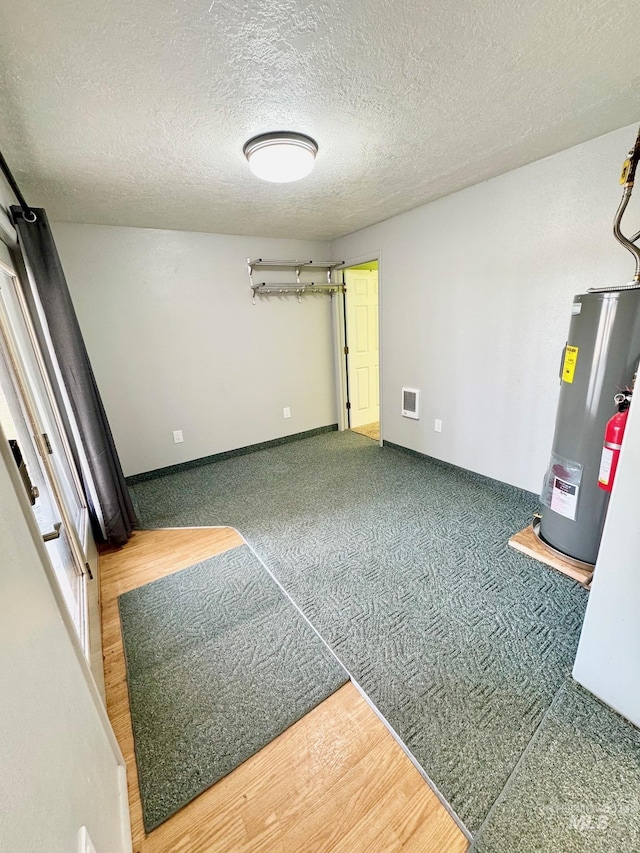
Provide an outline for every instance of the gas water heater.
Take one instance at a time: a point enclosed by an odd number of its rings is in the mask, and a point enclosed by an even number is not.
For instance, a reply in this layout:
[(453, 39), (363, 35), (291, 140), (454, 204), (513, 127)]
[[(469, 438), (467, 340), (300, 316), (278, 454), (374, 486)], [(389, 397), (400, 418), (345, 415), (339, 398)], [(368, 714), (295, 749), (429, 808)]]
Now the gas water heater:
[(640, 150), (640, 133), (624, 166), (620, 182), (624, 185), (623, 197), (614, 220), (614, 235), (634, 256), (636, 263), (635, 280), (624, 286), (596, 288), (574, 297), (568, 339), (562, 354), (560, 369), (561, 387), (550, 463), (541, 494), (541, 522), (534, 529), (542, 542), (573, 562), (593, 566), (597, 556), (610, 493), (599, 487), (599, 479), (605, 431), (609, 420), (615, 411), (614, 395), (631, 391), (640, 358), (640, 248), (635, 245), (640, 233), (629, 239), (620, 232), (620, 222), (630, 199)]

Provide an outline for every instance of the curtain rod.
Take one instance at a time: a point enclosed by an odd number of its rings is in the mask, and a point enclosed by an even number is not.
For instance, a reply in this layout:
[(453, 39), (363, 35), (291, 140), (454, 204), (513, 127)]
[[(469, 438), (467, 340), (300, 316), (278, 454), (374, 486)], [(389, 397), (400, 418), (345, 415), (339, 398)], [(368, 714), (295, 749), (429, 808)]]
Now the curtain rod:
[(22, 210), (24, 218), (28, 222), (35, 222), (37, 217), (27, 203), (8, 165), (1, 151), (0, 154), (0, 168), (15, 195)]

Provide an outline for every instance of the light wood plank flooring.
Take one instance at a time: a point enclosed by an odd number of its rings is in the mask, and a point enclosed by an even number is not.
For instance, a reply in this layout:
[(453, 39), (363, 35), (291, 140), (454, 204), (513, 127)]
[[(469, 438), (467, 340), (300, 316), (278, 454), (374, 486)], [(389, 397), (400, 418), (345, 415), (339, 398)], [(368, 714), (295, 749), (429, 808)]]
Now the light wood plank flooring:
[(463, 853), (468, 846), (467, 840), (388, 731), (350, 682), (283, 734), (151, 833), (145, 837), (137, 780), (117, 598), (122, 593), (243, 543), (242, 537), (228, 527), (137, 531), (124, 549), (103, 552), (100, 557), (107, 709), (127, 764), (134, 853), (215, 853), (273, 851), (277, 853), (365, 853), (393, 853), (398, 850), (425, 853)]
[(380, 423), (378, 422), (373, 423), (357, 427), (351, 427), (352, 431), (365, 436), (379, 442), (380, 436)]

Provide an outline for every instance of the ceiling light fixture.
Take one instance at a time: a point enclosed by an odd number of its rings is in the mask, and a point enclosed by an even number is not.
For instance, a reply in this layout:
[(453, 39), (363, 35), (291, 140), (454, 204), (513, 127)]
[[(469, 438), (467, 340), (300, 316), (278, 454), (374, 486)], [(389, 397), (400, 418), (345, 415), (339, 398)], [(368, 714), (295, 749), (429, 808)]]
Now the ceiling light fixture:
[(286, 183), (298, 180), (306, 176), (312, 171), (319, 146), (310, 136), (292, 132), (272, 132), (255, 136), (246, 142), (243, 149), (251, 170), (257, 177), (270, 182)]

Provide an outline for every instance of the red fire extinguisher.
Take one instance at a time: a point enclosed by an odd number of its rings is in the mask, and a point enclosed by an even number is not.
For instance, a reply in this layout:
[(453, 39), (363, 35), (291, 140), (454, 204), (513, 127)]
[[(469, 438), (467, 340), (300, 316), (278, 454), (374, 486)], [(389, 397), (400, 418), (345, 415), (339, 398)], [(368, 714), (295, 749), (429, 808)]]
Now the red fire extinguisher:
[(602, 489), (610, 493), (613, 486), (629, 410), (631, 393), (615, 395), (614, 400), (618, 406), (618, 411), (608, 422), (606, 428), (599, 472), (598, 486)]

